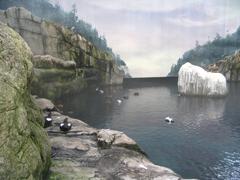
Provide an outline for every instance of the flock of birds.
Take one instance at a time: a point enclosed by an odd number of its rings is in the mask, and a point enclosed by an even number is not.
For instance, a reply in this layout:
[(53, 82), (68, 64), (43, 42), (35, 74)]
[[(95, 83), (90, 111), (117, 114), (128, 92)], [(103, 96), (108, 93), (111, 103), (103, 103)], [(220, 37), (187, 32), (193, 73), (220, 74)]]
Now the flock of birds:
[[(65, 132), (65, 133), (71, 130), (72, 126), (72, 125), (69, 121), (68, 123), (68, 118), (65, 118), (62, 123), (61, 122), (59, 126), (60, 130), (60, 131)], [(52, 115), (51, 111), (48, 111), (48, 114), (45, 118), (44, 128), (46, 128), (52, 126), (53, 118), (52, 120)]]
[[(168, 116), (168, 117), (165, 118), (165, 121), (169, 124), (175, 123), (174, 122), (173, 118), (172, 118)], [(122, 100), (121, 98), (116, 99), (116, 101), (119, 105), (120, 104), (123, 102), (123, 99), (127, 99), (130, 97), (126, 96), (123, 96)], [(104, 90), (103, 90), (98, 87), (96, 88), (96, 92), (98, 92), (100, 94), (104, 94)], [(134, 95), (135, 96), (139, 96), (139, 92), (134, 92), (133, 96)]]
[[(60, 131), (65, 132), (65, 133), (71, 130), (72, 126), (72, 125), (69, 121), (68, 123), (68, 118), (65, 118), (62, 123), (59, 124)], [(49, 115), (45, 116), (45, 120), (44, 127), (45, 128), (52, 126), (53, 119), (52, 118), (52, 114), (51, 110), (47, 110), (48, 114)], [(129, 98), (128, 96), (124, 96), (121, 98), (117, 98), (116, 101), (118, 104), (121, 104), (123, 101), (124, 98), (125, 100)], [(173, 118), (172, 118), (168, 116), (168, 117), (165, 118), (165, 121), (169, 124), (175, 123), (174, 122)], [(100, 89), (101, 88), (96, 88), (96, 92), (98, 92), (100, 94), (104, 94), (104, 90)], [(139, 96), (139, 92), (134, 92), (133, 96)]]
[[(124, 99), (126, 100), (130, 98), (128, 96), (124, 96), (121, 98), (117, 98), (116, 101), (119, 105), (120, 104), (122, 103)], [(104, 94), (104, 90), (103, 90), (98, 87), (96, 88), (96, 92), (98, 92), (100, 94)], [(139, 96), (139, 92), (134, 92), (134, 96)]]

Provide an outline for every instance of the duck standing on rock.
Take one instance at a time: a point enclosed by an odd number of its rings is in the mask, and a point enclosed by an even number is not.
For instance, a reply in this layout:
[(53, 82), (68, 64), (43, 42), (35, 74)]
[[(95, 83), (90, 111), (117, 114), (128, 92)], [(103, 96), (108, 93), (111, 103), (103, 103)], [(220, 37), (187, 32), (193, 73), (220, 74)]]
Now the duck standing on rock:
[(44, 128), (46, 128), (52, 126), (52, 118), (51, 111), (49, 111), (48, 115), (45, 117)]
[(67, 132), (71, 130), (72, 126), (72, 124), (68, 122), (68, 118), (63, 119), (65, 120), (60, 124), (60, 130), (64, 132)]

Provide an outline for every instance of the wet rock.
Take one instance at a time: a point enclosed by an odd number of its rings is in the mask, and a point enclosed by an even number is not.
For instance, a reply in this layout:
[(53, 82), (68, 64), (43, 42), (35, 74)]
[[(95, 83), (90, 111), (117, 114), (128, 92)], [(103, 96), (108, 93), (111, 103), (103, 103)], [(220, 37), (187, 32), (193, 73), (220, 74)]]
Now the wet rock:
[[(141, 150), (138, 146), (135, 141), (122, 132), (108, 129), (96, 129), (91, 127), (87, 124), (80, 120), (63, 115), (58, 112), (52, 112), (53, 126), (46, 128), (49, 135), (52, 147), (52, 165), (50, 169), (51, 170), (49, 179), (102, 179), (100, 180), (107, 179), (143, 179), (180, 180), (182, 178), (171, 170), (167, 168), (155, 165), (147, 159), (146, 155)], [(72, 123), (72, 128), (66, 135), (59, 130), (59, 124), (66, 118)]]

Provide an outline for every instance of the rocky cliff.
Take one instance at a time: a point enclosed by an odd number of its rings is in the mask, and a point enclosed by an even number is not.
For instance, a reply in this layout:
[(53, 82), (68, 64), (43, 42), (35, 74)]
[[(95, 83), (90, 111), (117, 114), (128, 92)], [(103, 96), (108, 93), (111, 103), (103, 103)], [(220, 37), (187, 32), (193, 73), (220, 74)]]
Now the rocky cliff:
[(47, 92), (51, 94), (57, 94), (61, 92), (56, 92), (56, 90), (61, 89), (80, 89), (85, 86), (86, 86), (87, 80), (95, 80), (103, 84), (121, 84), (123, 80), (124, 72), (118, 68), (113, 55), (102, 51), (98, 49), (79, 34), (76, 33), (71, 30), (60, 25), (45, 21), (45, 20), (32, 15), (30, 12), (23, 8), (12, 7), (4, 11), (0, 11), (0, 21), (5, 23), (19, 33), (28, 44), (34, 55), (34, 66), (36, 74), (34, 88), (42, 91), (42, 95)]
[(213, 72), (217, 72), (221, 73), (225, 76), (228, 81), (240, 81), (240, 52), (238, 51), (237, 51), (233, 54), (235, 55), (227, 56), (225, 59), (221, 60), (214, 64), (207, 66), (207, 70)]
[(0, 179), (42, 179), (44, 175), (47, 172), (50, 165), (50, 147), (47, 135), (42, 127), (42, 117), (40, 109), (37, 108), (30, 97), (30, 88), (29, 90), (32, 74), (33, 66), (31, 62), (32, 54), (30, 49), (23, 39), (14, 31), (0, 22), (0, 104), (0, 114), (1, 112), (0, 124)]

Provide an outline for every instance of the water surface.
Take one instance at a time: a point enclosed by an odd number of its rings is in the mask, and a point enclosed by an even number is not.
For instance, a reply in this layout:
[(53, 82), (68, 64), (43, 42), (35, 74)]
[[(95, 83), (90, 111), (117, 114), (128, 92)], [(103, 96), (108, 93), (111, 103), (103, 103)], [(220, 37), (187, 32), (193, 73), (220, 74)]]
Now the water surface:
[[(104, 89), (105, 93), (101, 95), (95, 91), (95, 86), (89, 89), (76, 95), (66, 96), (59, 100), (64, 106), (64, 113), (82, 120), (94, 127), (99, 128), (108, 128), (122, 131), (134, 139), (149, 156), (154, 163), (168, 167), (186, 178), (215, 179), (240, 179), (240, 84), (231, 84), (229, 88), (230, 90), (228, 97), (219, 99), (192, 97), (180, 97), (177, 92), (176, 81), (170, 83), (162, 84), (158, 86), (154, 85), (141, 86), (111, 87)], [(168, 116), (174, 119), (176, 123), (168, 124), (164, 119)], [(123, 97), (128, 95), (129, 99), (123, 100), (122, 104), (118, 104), (116, 100)], [(133, 96), (134, 92), (139, 92), (139, 96)]]

